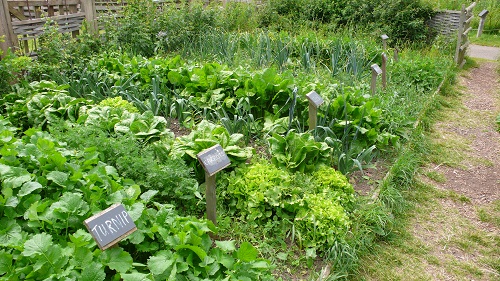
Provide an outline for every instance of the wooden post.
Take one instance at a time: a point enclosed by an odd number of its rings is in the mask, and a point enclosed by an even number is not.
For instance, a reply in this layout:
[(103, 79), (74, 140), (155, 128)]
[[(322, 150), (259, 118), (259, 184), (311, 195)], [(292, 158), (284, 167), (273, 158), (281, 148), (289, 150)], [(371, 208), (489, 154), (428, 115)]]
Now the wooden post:
[(386, 72), (387, 62), (387, 57), (385, 53), (382, 53), (382, 83), (383, 89), (385, 89), (387, 85), (387, 76)]
[(478, 31), (476, 37), (480, 37), (482, 33), (486, 19), (486, 17), (489, 12), (488, 10), (483, 10), (480, 14), (479, 12), (480, 21)]
[(377, 64), (373, 64), (371, 67), (372, 71), (371, 88), (371, 92), (373, 96), (376, 94), (376, 88), (377, 76), (381, 74), (382, 74), (382, 70), (380, 68)]
[(394, 50), (394, 62), (398, 62), (399, 58), (399, 50), (400, 52), (399, 48), (395, 47)]
[(80, 4), (83, 11), (84, 11), (89, 30), (92, 33), (97, 34), (98, 32), (97, 16), (96, 11), (95, 4), (95, 0), (82, 0)]
[(460, 48), (462, 44), (462, 35), (464, 31), (464, 24), (466, 15), (465, 10), (465, 4), (462, 4), (462, 8), (460, 18), (458, 32), (457, 42), (454, 60), (456, 64), (459, 64), (459, 58)]
[(383, 44), (383, 47), (384, 53), (387, 49), (387, 42), (386, 42), (389, 37), (385, 34), (381, 35), (381, 36)]
[(207, 173), (205, 173), (206, 195), (206, 209), (207, 219), (211, 220), (215, 225), (217, 224), (216, 207), (216, 175), (215, 173), (212, 177)]
[(206, 209), (207, 219), (211, 220), (216, 226), (216, 173), (220, 171), (226, 167), (230, 165), (230, 161), (223, 149), (219, 144), (218, 144), (206, 149), (197, 154), (197, 157), (202, 166), (205, 171), (206, 197)]
[(309, 101), (309, 130), (313, 130), (316, 128), (317, 124), (317, 110), (318, 108), (324, 101), (320, 95), (316, 92), (314, 91), (309, 92), (306, 96)]
[(4, 36), (5, 42), (0, 43), (0, 46), (4, 54), (4, 56), (7, 52), (10, 47), (11, 48), (18, 47), (18, 41), (16, 36), (13, 31), (12, 27), (11, 18), (9, 10), (8, 3), (6, 0), (2, 0), (2, 4), (0, 4), (0, 36)]

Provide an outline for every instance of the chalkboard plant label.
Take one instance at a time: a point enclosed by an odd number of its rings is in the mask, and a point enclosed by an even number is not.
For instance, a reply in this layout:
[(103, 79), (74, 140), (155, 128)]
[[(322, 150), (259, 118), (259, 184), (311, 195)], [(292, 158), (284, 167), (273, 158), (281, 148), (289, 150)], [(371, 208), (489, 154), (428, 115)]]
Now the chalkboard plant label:
[(132, 233), (137, 229), (135, 223), (127, 212), (122, 204), (115, 204), (103, 211), (85, 220), (84, 223), (86, 227), (102, 251), (114, 245)]
[(312, 91), (307, 94), (306, 95), (306, 96), (312, 105), (314, 105), (315, 108), (318, 108), (324, 101), (320, 95), (317, 92), (313, 91)]
[(382, 74), (382, 69), (376, 64), (372, 64), (374, 65), (371, 65), (372, 70), (377, 74), (379, 75)]
[(197, 158), (208, 175), (211, 176), (215, 175), (218, 172), (230, 165), (230, 161), (228, 157), (221, 146), (218, 144), (214, 146), (204, 150), (197, 154)]

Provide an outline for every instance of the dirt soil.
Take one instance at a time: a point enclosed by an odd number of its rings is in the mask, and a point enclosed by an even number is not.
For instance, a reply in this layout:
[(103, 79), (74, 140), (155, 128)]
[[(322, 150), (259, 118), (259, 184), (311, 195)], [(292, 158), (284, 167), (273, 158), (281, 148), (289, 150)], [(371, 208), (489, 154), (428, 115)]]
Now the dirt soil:
[[(436, 163), (425, 168), (426, 172), (443, 175), (444, 181), (424, 177), (424, 181), (444, 192), (457, 195), (455, 197), (445, 196), (438, 200), (442, 208), (431, 209), (429, 215), (417, 217), (413, 224), (413, 235), (429, 249), (429, 253), (440, 261), (438, 266), (429, 263), (425, 269), (434, 280), (464, 280), (464, 275), (471, 280), (500, 280), (500, 273), (497, 268), (492, 268), (482, 261), (485, 250), (468, 246), (463, 237), (472, 237), (476, 232), (479, 237), (489, 237), (498, 241), (500, 234), (498, 224), (480, 218), (480, 210), (489, 206), (500, 199), (500, 134), (495, 123), (495, 118), (500, 112), (499, 100), (500, 90), (499, 76), (496, 62), (481, 62), (479, 66), (470, 70), (459, 78), (459, 84), (464, 94), (461, 98), (462, 106), (455, 112), (447, 115), (446, 120), (439, 123), (434, 128), (438, 141), (451, 143), (458, 140), (466, 143), (465, 149), (457, 149), (456, 153), (462, 156), (459, 165), (450, 165), (446, 163)], [(468, 265), (475, 273), (463, 272)], [(493, 244), (499, 250), (498, 242)]]

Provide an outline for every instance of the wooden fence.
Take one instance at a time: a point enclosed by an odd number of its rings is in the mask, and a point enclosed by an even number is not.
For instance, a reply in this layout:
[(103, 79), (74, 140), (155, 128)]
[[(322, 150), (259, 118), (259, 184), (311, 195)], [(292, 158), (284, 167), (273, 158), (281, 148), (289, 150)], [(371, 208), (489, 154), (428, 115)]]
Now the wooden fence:
[[(29, 54), (36, 49), (37, 38), (43, 33), (44, 26), (48, 20), (58, 23), (59, 32), (66, 33), (70, 33), (75, 37), (81, 29), (84, 20), (86, 20), (90, 31), (97, 32), (99, 28), (99, 19), (104, 15), (119, 15), (123, 8), (126, 4), (127, 0), (0, 0), (0, 38), (4, 37), (4, 42), (0, 42), (0, 48), (5, 54), (9, 48)], [(178, 4), (181, 0), (152, 0), (154, 3), (167, 5), (170, 4)], [(227, 0), (220, 0), (224, 6)], [(231, 0), (247, 2), (249, 0)], [(210, 0), (206, 0), (207, 5)]]
[(70, 33), (75, 37), (81, 28), (85, 19), (88, 23), (90, 31), (97, 31), (96, 9), (94, 0), (8, 0), (2, 0), (2, 5), (0, 5), (0, 36), (4, 36), (5, 42), (1, 43), (0, 46), (4, 53), (10, 48), (17, 50), (21, 49), (27, 55), (36, 43), (36, 39), (43, 33), (44, 26), (47, 21), (57, 22), (60, 33)]

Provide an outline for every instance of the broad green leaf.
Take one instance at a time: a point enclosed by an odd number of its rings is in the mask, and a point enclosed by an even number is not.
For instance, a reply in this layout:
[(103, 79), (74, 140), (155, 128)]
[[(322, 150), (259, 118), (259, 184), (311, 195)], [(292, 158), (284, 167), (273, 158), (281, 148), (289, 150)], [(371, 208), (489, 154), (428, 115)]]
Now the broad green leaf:
[(149, 190), (140, 195), (140, 199), (144, 201), (144, 203), (148, 203), (159, 191), (155, 190)]
[(115, 270), (121, 273), (127, 272), (132, 266), (133, 260), (129, 253), (124, 251), (122, 248), (111, 248), (101, 253), (100, 257), (102, 262), (106, 265), (111, 269)]
[(144, 281), (153, 280), (150, 276), (149, 274), (145, 274), (137, 272), (132, 272), (134, 273), (126, 274), (121, 274), (123, 281)]
[(62, 187), (65, 187), (65, 184), (68, 179), (68, 174), (58, 171), (53, 171), (46, 175), (47, 180), (51, 180), (56, 184)]
[(207, 255), (207, 253), (201, 248), (197, 246), (185, 245), (180, 245), (175, 247), (175, 251), (176, 249), (177, 251), (181, 249), (188, 249), (192, 251), (203, 261)]
[(1, 250), (0, 253), (0, 276), (11, 271), (12, 267), (13, 260), (13, 256), (5, 251), (6, 250)]
[(217, 246), (218, 247), (225, 252), (232, 252), (236, 250), (235, 243), (235, 241), (233, 240), (229, 241), (215, 241), (215, 243)]
[(258, 256), (258, 252), (253, 245), (252, 245), (248, 242), (243, 242), (237, 252), (237, 258), (244, 262), (249, 262), (254, 261), (257, 257)]
[(163, 274), (166, 270), (170, 268), (175, 261), (175, 259), (170, 251), (161, 251), (156, 253), (156, 255), (149, 258), (147, 264), (149, 269), (153, 274), (158, 275)]
[(70, 264), (78, 268), (84, 268), (84, 269), (88, 266), (89, 260), (90, 262), (93, 258), (93, 254), (89, 248), (81, 247), (74, 247), (74, 251), (71, 256), (72, 256), (72, 259), (70, 260)]
[(138, 202), (134, 204), (127, 210), (127, 211), (132, 219), (135, 221), (139, 220), (142, 215), (142, 211), (143, 212), (145, 207), (143, 203)]
[(80, 216), (85, 215), (89, 211), (89, 207), (87, 203), (82, 199), (82, 195), (77, 193), (71, 193), (67, 192), (62, 195), (60, 200), (51, 205), (50, 210), (63, 213), (67, 213)]
[(68, 256), (64, 255), (63, 249), (58, 245), (52, 243), (52, 236), (45, 233), (34, 235), (31, 239), (29, 239), (24, 245), (24, 251), (21, 253), (25, 256), (34, 258), (36, 262), (33, 267), (35, 271), (42, 268), (44, 266), (48, 265), (52, 272), (56, 272), (61, 271), (66, 267), (68, 260)]
[(17, 224), (15, 220), (6, 218), (2, 218), (1, 220), (0, 218), (0, 245), (5, 246), (19, 246), (22, 240), (22, 232), (21, 227)]
[(18, 191), (18, 196), (22, 197), (32, 193), (35, 190), (43, 188), (41, 184), (37, 182), (33, 182), (31, 181), (23, 184), (19, 192)]
[(263, 261), (257, 261), (252, 263), (252, 268), (262, 269), (266, 269), (271, 268), (270, 264), (266, 261), (262, 260)]
[(104, 269), (101, 264), (95, 262), (91, 262), (91, 263), (86, 265), (83, 270), (80, 278), (78, 279), (81, 281), (101, 281), (105, 280), (106, 276)]
[(24, 251), (21, 253), (25, 256), (31, 257), (37, 255), (45, 255), (53, 245), (52, 240), (52, 236), (48, 234), (44, 233), (40, 233), (42, 234), (37, 234), (32, 237), (32, 238), (25, 242), (24, 247)]
[(15, 189), (21, 186), (26, 182), (31, 181), (31, 176), (29, 172), (22, 168), (7, 166), (9, 165), (0, 164), (0, 178), (2, 181), (2, 187), (7, 188)]

